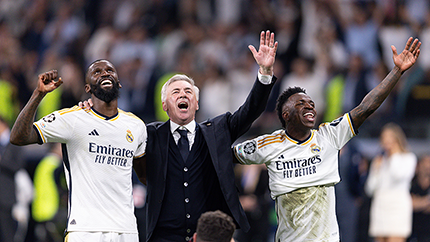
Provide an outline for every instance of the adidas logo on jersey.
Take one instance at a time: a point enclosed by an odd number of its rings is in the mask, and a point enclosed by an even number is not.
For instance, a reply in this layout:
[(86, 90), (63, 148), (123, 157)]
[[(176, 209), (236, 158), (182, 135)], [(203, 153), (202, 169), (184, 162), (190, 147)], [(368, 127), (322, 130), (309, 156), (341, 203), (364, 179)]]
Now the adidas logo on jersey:
[(89, 133), (88, 135), (93, 136), (99, 136), (99, 134), (95, 128), (94, 130)]
[(72, 225), (76, 225), (76, 222), (74, 218), (70, 223)]

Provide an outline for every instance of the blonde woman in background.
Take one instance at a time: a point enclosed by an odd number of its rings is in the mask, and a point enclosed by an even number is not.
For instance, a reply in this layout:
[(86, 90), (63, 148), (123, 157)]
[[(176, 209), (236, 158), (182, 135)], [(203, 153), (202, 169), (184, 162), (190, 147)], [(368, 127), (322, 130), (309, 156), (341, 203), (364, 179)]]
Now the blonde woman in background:
[(401, 242), (406, 241), (407, 237), (411, 234), (412, 224), (412, 203), (411, 196), (409, 192), (411, 181), (414, 175), (417, 159), (415, 155), (407, 150), (407, 141), (404, 132), (397, 124), (389, 123), (382, 128), (380, 138), (380, 142), (383, 150), (383, 154), (376, 157), (372, 162), (365, 188), (366, 194), (372, 197), (372, 202), (370, 210), (370, 214), (369, 235), (375, 238), (375, 242)]

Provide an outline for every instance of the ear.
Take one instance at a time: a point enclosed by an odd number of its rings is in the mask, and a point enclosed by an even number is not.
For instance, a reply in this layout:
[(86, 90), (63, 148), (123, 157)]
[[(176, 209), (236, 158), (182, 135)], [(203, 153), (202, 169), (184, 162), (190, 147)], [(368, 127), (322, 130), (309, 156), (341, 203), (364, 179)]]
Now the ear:
[(85, 92), (87, 93), (91, 93), (91, 86), (89, 84), (85, 84)]
[(167, 112), (167, 106), (166, 102), (162, 102), (162, 105), (163, 111)]
[(199, 102), (197, 101), (196, 111), (199, 110)]
[(282, 116), (283, 119), (286, 123), (287, 121), (289, 116), (289, 112), (287, 111), (283, 111)]
[(196, 242), (197, 240), (197, 233), (194, 233), (192, 238), (193, 240), (191, 241)]

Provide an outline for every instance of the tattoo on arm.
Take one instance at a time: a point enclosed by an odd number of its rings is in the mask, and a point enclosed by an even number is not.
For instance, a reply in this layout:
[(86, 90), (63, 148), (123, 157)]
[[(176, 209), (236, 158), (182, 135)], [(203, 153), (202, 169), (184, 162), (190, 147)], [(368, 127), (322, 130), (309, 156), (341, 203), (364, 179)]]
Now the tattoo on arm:
[(10, 138), (10, 142), (16, 145), (23, 145), (37, 143), (38, 141), (38, 136), (37, 132), (33, 128), (33, 123), (35, 116), (36, 111), (39, 104), (45, 95), (38, 93), (35, 91), (26, 105), (22, 110), (18, 116), (12, 128)]
[(355, 126), (355, 128), (359, 128), (363, 123), (375, 110), (379, 108), (379, 107), (387, 97), (397, 83), (400, 78), (402, 73), (399, 68), (395, 67), (385, 78), (378, 86), (373, 89), (367, 94), (359, 105), (350, 112), (351, 117)]

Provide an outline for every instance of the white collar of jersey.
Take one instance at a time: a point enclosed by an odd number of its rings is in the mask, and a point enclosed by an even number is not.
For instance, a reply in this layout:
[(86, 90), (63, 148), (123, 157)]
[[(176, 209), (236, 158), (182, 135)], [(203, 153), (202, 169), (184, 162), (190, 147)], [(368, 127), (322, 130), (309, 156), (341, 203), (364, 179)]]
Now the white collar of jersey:
[(305, 139), (302, 141), (297, 140), (288, 135), (288, 134), (285, 129), (284, 132), (286, 136), (288, 141), (295, 143), (293, 144), (301, 145), (305, 145), (311, 141), (314, 135), (315, 130), (311, 130), (311, 132), (309, 136)]
[(119, 115), (119, 111), (114, 115), (110, 117), (108, 117), (96, 111), (95, 109), (91, 108), (91, 113), (92, 113), (97, 117), (101, 119), (109, 121), (110, 119), (110, 121), (115, 120), (117, 119)]

